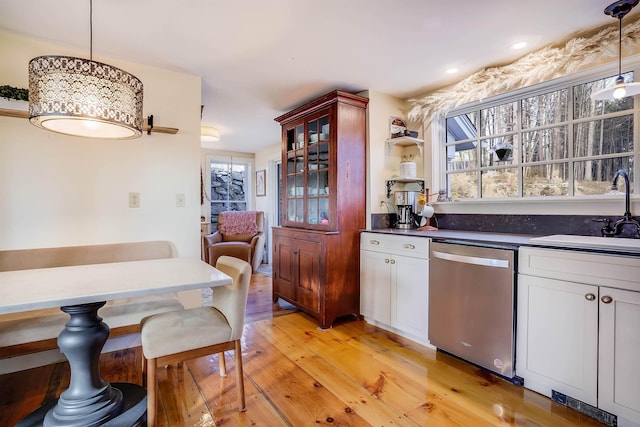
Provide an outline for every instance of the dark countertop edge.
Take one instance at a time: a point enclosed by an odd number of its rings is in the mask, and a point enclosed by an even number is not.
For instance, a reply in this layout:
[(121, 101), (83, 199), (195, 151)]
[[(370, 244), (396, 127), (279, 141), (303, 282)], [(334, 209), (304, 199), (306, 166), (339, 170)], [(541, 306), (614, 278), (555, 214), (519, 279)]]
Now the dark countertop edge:
[(388, 228), (386, 229), (364, 229), (359, 231), (373, 233), (425, 237), (430, 238), (435, 242), (467, 244), (478, 246), (505, 248), (517, 250), (521, 246), (534, 247), (550, 249), (575, 251), (602, 254), (607, 254), (627, 256), (636, 258), (640, 257), (640, 251), (636, 251), (613, 248), (591, 248), (551, 245), (547, 245), (536, 243), (532, 243), (529, 239), (542, 236), (532, 235), (467, 231), (459, 231), (442, 229), (435, 231), (419, 231), (415, 229), (400, 229)]

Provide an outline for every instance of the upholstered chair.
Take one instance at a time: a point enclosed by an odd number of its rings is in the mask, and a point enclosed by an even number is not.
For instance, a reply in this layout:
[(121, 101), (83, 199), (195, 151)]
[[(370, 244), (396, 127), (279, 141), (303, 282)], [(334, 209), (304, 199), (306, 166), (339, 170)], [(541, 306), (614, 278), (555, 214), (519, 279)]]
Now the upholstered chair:
[(264, 211), (228, 211), (219, 213), (217, 231), (203, 237), (203, 253), (204, 261), (214, 266), (218, 257), (225, 255), (242, 259), (250, 263), (252, 267), (252, 271), (256, 271), (260, 265), (263, 257), (265, 240), (264, 227)]
[(252, 272), (249, 264), (242, 260), (227, 256), (220, 256), (215, 267), (234, 279), (231, 285), (212, 288), (213, 292), (212, 306), (197, 307), (159, 314), (145, 318), (141, 323), (141, 338), (143, 354), (142, 371), (147, 390), (147, 426), (154, 427), (157, 419), (156, 411), (157, 401), (157, 380), (156, 372), (158, 367), (174, 364), (180, 364), (184, 361), (209, 355), (219, 353), (220, 376), (226, 376), (226, 366), (224, 360), (224, 351), (233, 350), (235, 358), (236, 384), (238, 389), (240, 411), (245, 411), (245, 400), (243, 376), (241, 342), (250, 280)]

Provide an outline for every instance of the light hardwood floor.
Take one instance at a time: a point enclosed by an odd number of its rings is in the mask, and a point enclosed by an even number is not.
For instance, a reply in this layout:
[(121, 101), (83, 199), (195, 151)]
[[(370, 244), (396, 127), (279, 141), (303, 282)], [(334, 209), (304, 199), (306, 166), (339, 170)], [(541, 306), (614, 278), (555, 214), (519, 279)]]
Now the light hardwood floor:
[[(237, 397), (231, 355), (227, 355), (228, 378), (218, 376), (217, 355), (188, 361), (181, 368), (170, 366), (159, 371), (159, 427), (194, 426), (444, 426), (604, 426), (594, 420), (523, 388), (515, 386), (463, 361), (434, 351), (358, 320), (349, 319), (322, 331), (313, 320), (290, 306), (271, 304), (271, 279), (261, 274), (253, 274), (243, 344), (243, 350), (247, 412), (237, 412)], [(10, 426), (48, 399), (56, 397), (69, 381), (68, 364), (61, 363), (27, 371), (0, 376), (0, 426)], [(132, 382), (141, 384), (140, 363), (140, 347), (103, 355), (101, 362), (101, 375), (113, 382)]]

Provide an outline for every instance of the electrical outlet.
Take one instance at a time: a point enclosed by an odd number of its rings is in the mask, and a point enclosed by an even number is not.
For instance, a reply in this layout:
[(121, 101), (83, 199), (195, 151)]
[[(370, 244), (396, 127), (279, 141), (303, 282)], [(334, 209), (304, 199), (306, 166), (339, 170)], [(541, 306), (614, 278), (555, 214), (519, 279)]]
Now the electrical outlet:
[(130, 192), (129, 195), (129, 208), (140, 208), (140, 193), (138, 192)]
[(176, 207), (185, 207), (185, 194), (183, 193), (177, 193), (176, 196)]

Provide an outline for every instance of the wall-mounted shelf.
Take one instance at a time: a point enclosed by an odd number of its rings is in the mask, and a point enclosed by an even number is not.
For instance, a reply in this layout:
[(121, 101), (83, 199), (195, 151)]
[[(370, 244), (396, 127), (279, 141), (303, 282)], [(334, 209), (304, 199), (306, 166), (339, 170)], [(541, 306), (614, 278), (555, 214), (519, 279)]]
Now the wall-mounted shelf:
[[(148, 123), (148, 119), (145, 117), (142, 131), (146, 133), (150, 131), (154, 133), (176, 134), (180, 129), (174, 128), (156, 126), (150, 127)], [(27, 111), (12, 109), (0, 108), (0, 117), (7, 117), (20, 118), (29, 119), (29, 112)]]
[(396, 146), (406, 147), (414, 145), (418, 146), (419, 152), (422, 157), (422, 152), (424, 141), (420, 139), (407, 136), (401, 136), (403, 137), (390, 138), (386, 140), (386, 154), (389, 155), (393, 147)]
[(386, 180), (386, 197), (389, 198), (391, 191), (392, 187), (397, 183), (415, 183), (419, 185), (423, 193), (425, 189), (425, 180), (421, 178), (405, 178), (399, 177), (401, 178), (395, 178)]

